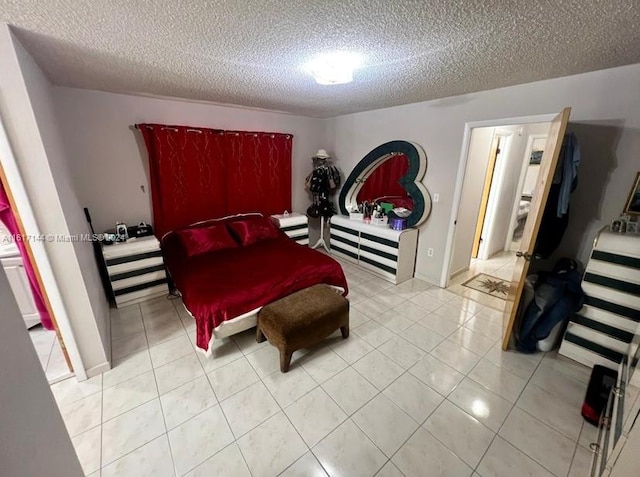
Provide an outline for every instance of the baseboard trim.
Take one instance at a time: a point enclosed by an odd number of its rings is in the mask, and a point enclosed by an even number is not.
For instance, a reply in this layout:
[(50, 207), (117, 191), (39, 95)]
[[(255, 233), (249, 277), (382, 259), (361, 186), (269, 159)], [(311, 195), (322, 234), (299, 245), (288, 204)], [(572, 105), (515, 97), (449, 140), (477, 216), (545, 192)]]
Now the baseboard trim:
[(440, 285), (438, 280), (433, 278), (434, 277), (429, 277), (415, 272), (414, 277), (421, 280), (433, 285), (440, 287)]
[(453, 272), (450, 276), (450, 280), (469, 270), (470, 268), (471, 267), (467, 266), (455, 272)]
[(87, 369), (86, 370), (87, 378), (90, 378), (98, 375), (110, 370), (111, 368), (111, 363), (107, 361), (91, 368)]

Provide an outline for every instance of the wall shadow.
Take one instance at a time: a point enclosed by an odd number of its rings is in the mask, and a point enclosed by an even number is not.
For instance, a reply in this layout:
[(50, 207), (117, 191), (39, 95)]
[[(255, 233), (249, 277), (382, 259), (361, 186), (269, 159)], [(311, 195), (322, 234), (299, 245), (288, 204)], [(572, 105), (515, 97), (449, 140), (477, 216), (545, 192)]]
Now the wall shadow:
[(606, 189), (610, 184), (612, 175), (620, 163), (617, 154), (619, 142), (624, 129), (624, 121), (590, 121), (569, 123), (567, 130), (576, 134), (581, 152), (581, 160), (578, 171), (578, 184), (570, 199), (570, 213), (568, 226), (558, 247), (547, 260), (536, 262), (534, 268), (538, 270), (545, 269), (550, 270), (557, 260), (562, 257), (575, 258), (583, 268), (588, 260), (595, 234), (600, 227), (603, 220), (609, 219), (603, 211)]

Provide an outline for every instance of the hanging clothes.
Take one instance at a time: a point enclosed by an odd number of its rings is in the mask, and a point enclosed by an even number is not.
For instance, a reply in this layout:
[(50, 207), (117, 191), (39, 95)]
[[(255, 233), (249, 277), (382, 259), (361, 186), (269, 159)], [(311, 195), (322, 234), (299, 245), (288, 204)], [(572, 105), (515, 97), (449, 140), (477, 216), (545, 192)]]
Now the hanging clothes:
[(340, 184), (340, 175), (338, 169), (330, 163), (327, 157), (313, 157), (314, 170), (305, 178), (305, 188), (313, 194), (312, 204), (307, 210), (307, 216), (314, 218), (320, 217), (329, 218), (337, 213), (335, 206), (329, 199), (330, 194), (336, 191)]
[(577, 175), (581, 157), (580, 148), (575, 133), (567, 133), (564, 137), (559, 160), (560, 164), (556, 170), (554, 178), (553, 184), (560, 184), (557, 203), (557, 217), (561, 217), (568, 214), (570, 195), (577, 185)]
[(577, 138), (574, 133), (567, 133), (564, 138), (560, 154), (539, 230), (534, 253), (542, 258), (547, 258), (553, 253), (560, 243), (568, 225), (570, 209), (569, 205), (571, 192), (577, 187), (578, 178), (577, 174), (580, 161), (580, 150)]
[(49, 331), (54, 329), (52, 320), (45, 303), (44, 297), (37, 280), (36, 275), (25, 245), (23, 241), (16, 238), (20, 233), (19, 227), (6, 192), (2, 183), (0, 183), (0, 220), (11, 234), (20, 253), (29, 282), (35, 304), (39, 314), (42, 326)]

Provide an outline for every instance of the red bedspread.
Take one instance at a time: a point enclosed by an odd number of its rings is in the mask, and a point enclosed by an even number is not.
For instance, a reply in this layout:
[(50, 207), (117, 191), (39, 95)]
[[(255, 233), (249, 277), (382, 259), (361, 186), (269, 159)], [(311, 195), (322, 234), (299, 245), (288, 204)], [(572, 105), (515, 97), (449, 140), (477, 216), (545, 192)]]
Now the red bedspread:
[(197, 347), (207, 350), (214, 328), (223, 322), (268, 304), (292, 293), (319, 283), (323, 283), (344, 288), (346, 297), (348, 291), (345, 277), (340, 264), (328, 256), (294, 242), (283, 234), (280, 238), (260, 241), (249, 246), (223, 250), (188, 258), (174, 250), (164, 250), (166, 264), (188, 310), (195, 317), (197, 325)]

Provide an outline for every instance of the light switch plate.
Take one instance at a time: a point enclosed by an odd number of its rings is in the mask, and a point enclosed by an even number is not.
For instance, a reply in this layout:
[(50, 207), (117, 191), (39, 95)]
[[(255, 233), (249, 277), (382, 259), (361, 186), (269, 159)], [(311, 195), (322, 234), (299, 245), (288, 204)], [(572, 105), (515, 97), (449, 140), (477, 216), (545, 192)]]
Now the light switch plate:
[(439, 201), (439, 197), (440, 199), (439, 193), (434, 193), (433, 196), (433, 201), (434, 203), (438, 203)]

